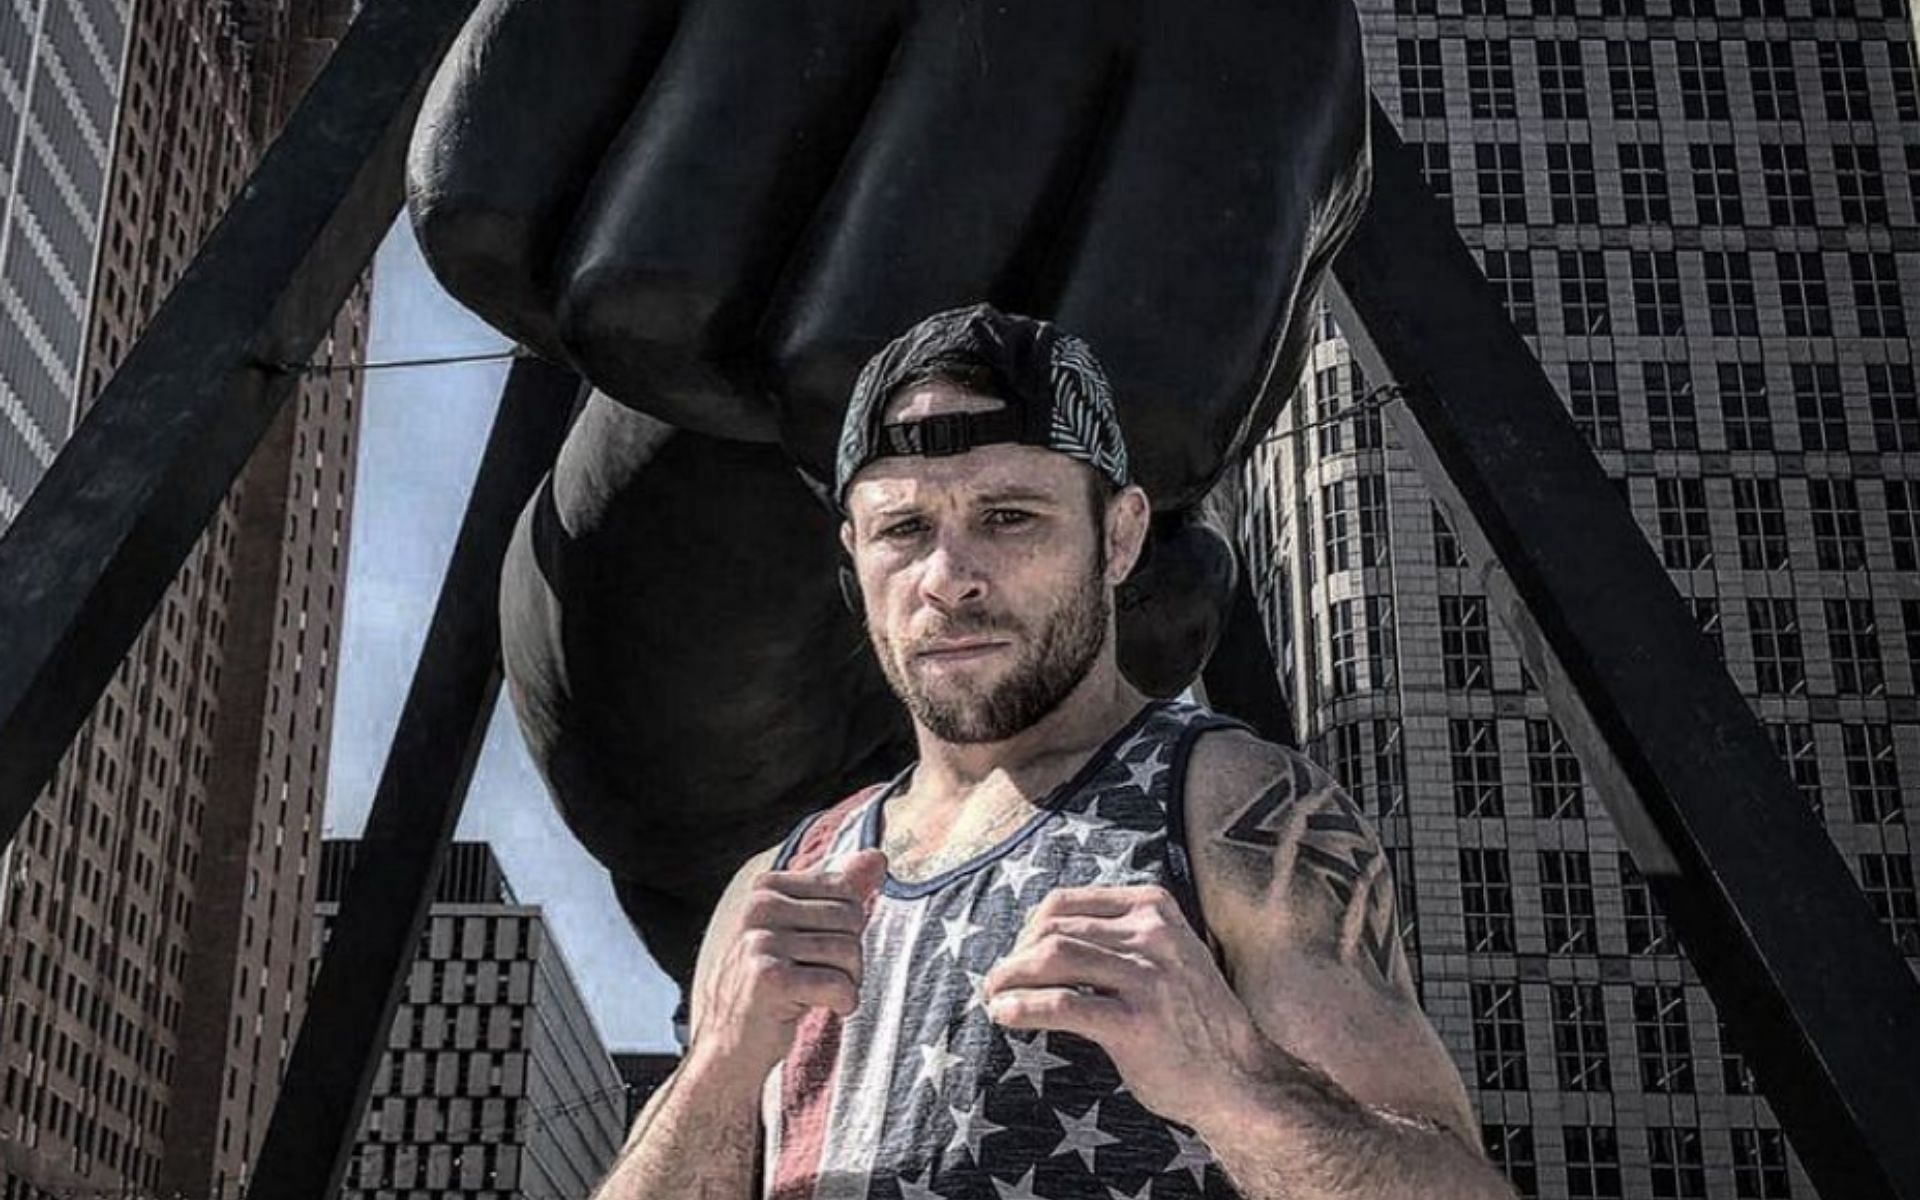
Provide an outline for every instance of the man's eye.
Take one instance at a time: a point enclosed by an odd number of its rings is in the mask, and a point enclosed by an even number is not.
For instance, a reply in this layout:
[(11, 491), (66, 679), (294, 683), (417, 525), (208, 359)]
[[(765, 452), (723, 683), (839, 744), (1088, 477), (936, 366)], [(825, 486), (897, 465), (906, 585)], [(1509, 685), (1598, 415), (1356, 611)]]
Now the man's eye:
[(1016, 527), (1030, 523), (1034, 518), (1034, 514), (1020, 510), (1006, 509), (995, 509), (988, 512), (985, 518), (987, 524), (1003, 527)]
[(897, 540), (918, 535), (924, 528), (924, 522), (916, 518), (896, 522), (882, 527), (879, 531), (879, 536), (884, 539)]

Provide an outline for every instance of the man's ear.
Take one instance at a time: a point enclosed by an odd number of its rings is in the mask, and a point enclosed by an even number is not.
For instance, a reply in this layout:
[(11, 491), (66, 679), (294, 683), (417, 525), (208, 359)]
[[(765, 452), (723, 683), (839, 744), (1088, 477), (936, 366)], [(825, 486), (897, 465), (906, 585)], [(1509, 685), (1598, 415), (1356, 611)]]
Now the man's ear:
[(843, 602), (848, 611), (864, 622), (864, 604), (858, 577), (854, 568), (852, 555), (853, 533), (851, 521), (842, 521), (839, 532), (842, 551), (837, 567), (838, 584)]
[(1137, 485), (1129, 485), (1107, 501), (1105, 527), (1107, 539), (1108, 578), (1111, 583), (1118, 584), (1124, 581), (1137, 565), (1146, 542), (1151, 520), (1151, 506), (1145, 491)]

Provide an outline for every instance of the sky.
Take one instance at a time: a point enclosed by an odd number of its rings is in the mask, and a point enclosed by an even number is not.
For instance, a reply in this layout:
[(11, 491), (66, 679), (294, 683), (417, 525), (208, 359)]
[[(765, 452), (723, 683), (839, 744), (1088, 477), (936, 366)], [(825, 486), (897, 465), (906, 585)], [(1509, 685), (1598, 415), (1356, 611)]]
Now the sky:
[[(362, 413), (325, 827), (326, 837), (356, 837), (362, 828), (423, 639), (509, 364), (489, 363), (369, 371)], [(608, 1049), (674, 1050), (670, 1019), (678, 990), (653, 963), (626, 922), (602, 870), (567, 832), (524, 748), (503, 689), (456, 836), (491, 842), (521, 902), (541, 905)], [(376, 260), (369, 363), (506, 351), (508, 342), (444, 293), (427, 270), (404, 216), (384, 240)]]

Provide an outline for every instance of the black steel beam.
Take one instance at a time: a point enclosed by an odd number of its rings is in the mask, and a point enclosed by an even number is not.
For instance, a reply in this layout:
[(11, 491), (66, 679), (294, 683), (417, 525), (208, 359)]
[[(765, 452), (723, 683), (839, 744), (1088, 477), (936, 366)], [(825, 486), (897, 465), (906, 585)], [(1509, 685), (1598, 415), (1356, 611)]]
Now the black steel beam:
[(1218, 711), (1246, 722), (1265, 740), (1290, 747), (1299, 745), (1289, 703), (1279, 684), (1280, 672), (1252, 583), (1245, 551), (1241, 549), (1234, 595), (1221, 636), (1201, 675), (1207, 703)]
[(515, 364), (501, 402), (346, 887), (247, 1192), (249, 1200), (330, 1200), (342, 1183), (402, 989), (425, 925), (438, 878), (493, 711), (501, 680), (498, 599), (501, 568), (517, 518), (552, 463), (566, 434), (582, 385), (571, 372), (529, 358)]
[(1392, 409), (1395, 425), (1467, 550), (1475, 572), (1569, 736), (1633, 855), (1822, 1195), (1853, 1200), (1920, 1198), (1920, 986), (1875, 918), (1829, 837), (1800, 798), (1776, 752), (1566, 411), (1377, 102), (1371, 120), (1375, 167), (1372, 207), (1335, 266), (1335, 313), (1369, 377), (1401, 383), (1407, 403)]
[(0, 542), (0, 846), (10, 841), (83, 721), (300, 376), (283, 367), (310, 357), (362, 274), (401, 205), (404, 156), (419, 100), (445, 51), (476, 0), (370, 0), (261, 163)]

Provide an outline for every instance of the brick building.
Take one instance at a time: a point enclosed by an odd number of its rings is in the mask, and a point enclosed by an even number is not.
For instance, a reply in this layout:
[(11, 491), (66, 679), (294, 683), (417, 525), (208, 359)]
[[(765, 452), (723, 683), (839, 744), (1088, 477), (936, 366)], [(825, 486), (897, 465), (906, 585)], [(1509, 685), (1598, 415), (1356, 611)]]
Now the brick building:
[[(262, 1135), (300, 1012), (330, 725), (357, 423), (358, 376), (315, 373), (262, 443), (96, 707), (0, 866), (0, 1196), (78, 1196), (134, 1189), (199, 1196), (238, 1193)], [(141, 0), (120, 6), (126, 32), (120, 95), (82, 359), (68, 403), (82, 417), (248, 173), (351, 15), (350, 0)], [(319, 355), (323, 365), (356, 362), (367, 338), (364, 291), (349, 304)], [(0, 375), (15, 359), (0, 345)]]
[[(1578, 422), (1895, 940), (1920, 956), (1920, 910), (1902, 781), (1920, 780), (1920, 433), (1911, 337), (1920, 303), (1920, 101), (1909, 12), (1891, 0), (1360, 0), (1372, 82)], [(1461, 555), (1331, 321), (1323, 321), (1300, 393), (1249, 473), (1248, 541), (1301, 735), (1374, 815), (1397, 871), (1407, 942), (1424, 998), (1479, 1104), (1490, 1152), (1529, 1197), (1811, 1198), (1814, 1193), (1700, 984)]]

